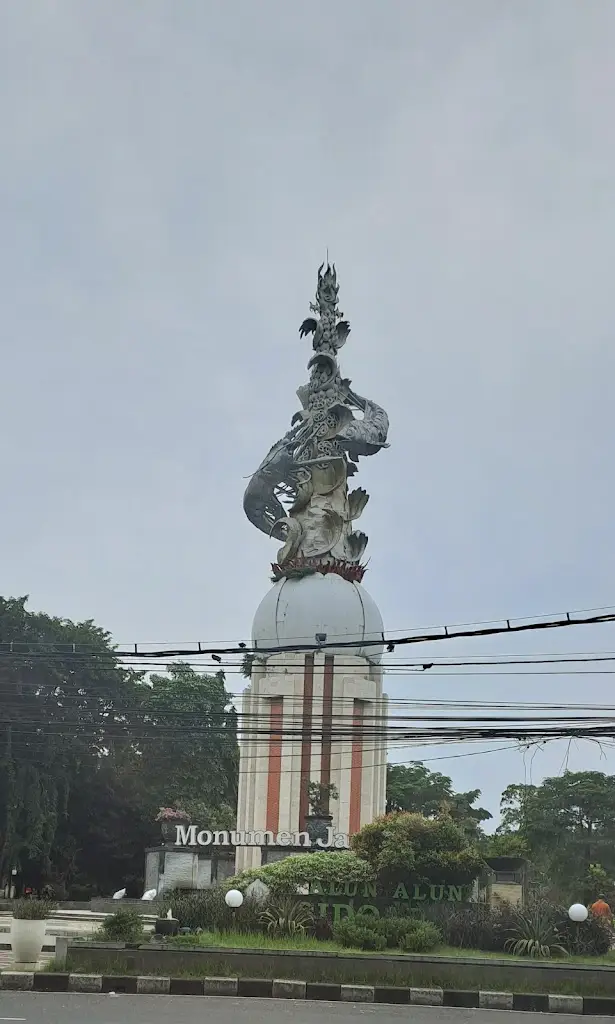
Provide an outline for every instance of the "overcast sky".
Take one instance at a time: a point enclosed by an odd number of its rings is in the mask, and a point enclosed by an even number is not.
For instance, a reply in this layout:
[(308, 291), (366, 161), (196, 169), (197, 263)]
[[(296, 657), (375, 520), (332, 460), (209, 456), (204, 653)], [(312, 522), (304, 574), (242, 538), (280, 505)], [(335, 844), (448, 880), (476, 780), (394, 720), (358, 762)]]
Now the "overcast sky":
[[(356, 388), (389, 410), (391, 448), (362, 464), (359, 481), (372, 495), (362, 526), (370, 535), (367, 585), (391, 630), (615, 605), (613, 441), (615, 360), (613, 332), (615, 7), (611, 0), (312, 0), (307, 4), (270, 0), (15, 0), (0, 11), (2, 410), (1, 594), (31, 596), (31, 608), (77, 619), (93, 617), (121, 642), (246, 639), (278, 545), (253, 529), (241, 511), (245, 480), (289, 425), (311, 348), (297, 333), (313, 297), (317, 268), (328, 248), (338, 267), (341, 308), (353, 324), (341, 367)], [(387, 684), (392, 697), (610, 702), (613, 675), (396, 677)], [(584, 743), (559, 744), (533, 756), (511, 751), (435, 762), (461, 788), (479, 787), (494, 811), (503, 786), (571, 768), (615, 771), (615, 756)], [(615, 650), (615, 627), (609, 625), (413, 650), (413, 656)], [(461, 752), (457, 749), (425, 751), (427, 757)]]

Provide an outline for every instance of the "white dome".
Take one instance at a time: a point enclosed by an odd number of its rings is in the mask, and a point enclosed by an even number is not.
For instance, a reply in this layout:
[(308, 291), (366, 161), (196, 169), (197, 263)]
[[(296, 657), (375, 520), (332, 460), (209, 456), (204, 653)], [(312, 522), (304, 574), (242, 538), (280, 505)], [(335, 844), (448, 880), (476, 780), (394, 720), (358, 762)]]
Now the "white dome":
[[(288, 648), (304, 644), (316, 644), (316, 634), (326, 634), (325, 645), (339, 641), (343, 642), (356, 641), (356, 647), (327, 648), (328, 653), (361, 656), (375, 662), (380, 661), (384, 647), (383, 622), (379, 609), (371, 597), (359, 584), (349, 581), (334, 573), (316, 573), (297, 580), (283, 579), (276, 583), (263, 599), (255, 614), (252, 631), (254, 649), (275, 647)], [(372, 645), (364, 641), (380, 641)]]

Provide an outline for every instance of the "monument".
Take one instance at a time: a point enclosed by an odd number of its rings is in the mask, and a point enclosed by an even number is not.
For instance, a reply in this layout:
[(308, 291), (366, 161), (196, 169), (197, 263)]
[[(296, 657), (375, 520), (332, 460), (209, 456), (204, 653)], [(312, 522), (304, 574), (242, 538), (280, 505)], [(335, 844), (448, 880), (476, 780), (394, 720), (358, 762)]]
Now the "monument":
[[(302, 408), (294, 415), (288, 432), (274, 445), (250, 480), (244, 496), (244, 509), (253, 526), (282, 543), (273, 568), (273, 584), (255, 613), (252, 632), (253, 659), (250, 682), (243, 694), (244, 735), (241, 739), (237, 833), (300, 834), (309, 821), (308, 785), (316, 785), (328, 800), (327, 821), (334, 833), (350, 835), (385, 810), (386, 768), (386, 697), (382, 689), (383, 621), (377, 606), (362, 586), (367, 535), (354, 527), (369, 499), (362, 487), (349, 490), (348, 479), (357, 473), (359, 459), (387, 448), (388, 416), (380, 406), (356, 393), (340, 372), (337, 355), (349, 336), (350, 326), (338, 308), (338, 286), (335, 266), (319, 267), (316, 300), (309, 308), (315, 315), (301, 323), (300, 337), (312, 336), (313, 353), (308, 363), (309, 381), (296, 391)], [(287, 845), (277, 848), (237, 844), (236, 869), (241, 870), (293, 852)]]

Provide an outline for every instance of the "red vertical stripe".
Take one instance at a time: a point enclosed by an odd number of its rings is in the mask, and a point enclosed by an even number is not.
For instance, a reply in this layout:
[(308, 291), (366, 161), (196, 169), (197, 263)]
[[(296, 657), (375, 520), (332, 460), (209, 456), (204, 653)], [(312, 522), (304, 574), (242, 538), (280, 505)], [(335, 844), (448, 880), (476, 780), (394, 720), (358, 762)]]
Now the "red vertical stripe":
[(360, 830), (361, 818), (362, 775), (363, 759), (363, 702), (355, 699), (353, 709), (353, 731), (351, 751), (350, 807), (349, 816), (349, 832), (351, 835)]
[(322, 738), (321, 773), (321, 783), (326, 786), (330, 784), (331, 778), (331, 752), (333, 693), (334, 659), (332, 655), (325, 655), (323, 687), (323, 715)]
[(283, 709), (283, 698), (275, 698), (270, 701), (270, 724), (271, 732), (269, 744), (268, 773), (266, 822), (266, 829), (275, 833), (279, 832), (279, 815), (281, 768)]
[(301, 753), (300, 768), (300, 781), (299, 816), (298, 827), (300, 832), (305, 829), (305, 820), (308, 813), (308, 798), (307, 787), (310, 780), (311, 764), (311, 741), (312, 719), (314, 672), (314, 654), (305, 654), (304, 673)]

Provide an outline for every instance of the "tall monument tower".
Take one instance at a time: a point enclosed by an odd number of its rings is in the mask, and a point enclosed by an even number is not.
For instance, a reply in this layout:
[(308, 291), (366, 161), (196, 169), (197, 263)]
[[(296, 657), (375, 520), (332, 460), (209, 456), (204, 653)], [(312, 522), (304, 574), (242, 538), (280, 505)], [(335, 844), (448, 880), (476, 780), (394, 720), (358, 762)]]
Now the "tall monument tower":
[[(382, 690), (383, 621), (377, 606), (361, 585), (367, 536), (354, 528), (369, 499), (361, 487), (349, 491), (348, 480), (357, 472), (359, 457), (372, 455), (387, 446), (388, 418), (384, 410), (352, 390), (350, 380), (341, 377), (337, 354), (349, 336), (350, 326), (338, 309), (338, 287), (335, 266), (319, 269), (315, 303), (309, 306), (315, 317), (306, 319), (300, 327), (300, 337), (313, 336), (313, 353), (308, 363), (309, 381), (296, 391), (301, 405), (284, 437), (273, 446), (250, 481), (243, 501), (247, 517), (257, 528), (282, 543), (272, 570), (274, 583), (255, 613), (252, 632), (254, 659), (250, 683), (243, 696), (246, 736), (241, 740), (237, 831), (303, 832), (308, 807), (308, 782), (335, 786), (339, 796), (328, 805), (334, 832), (350, 835), (385, 810), (386, 766), (386, 698)], [(262, 849), (253, 845), (238, 845), (236, 870), (260, 865)]]

